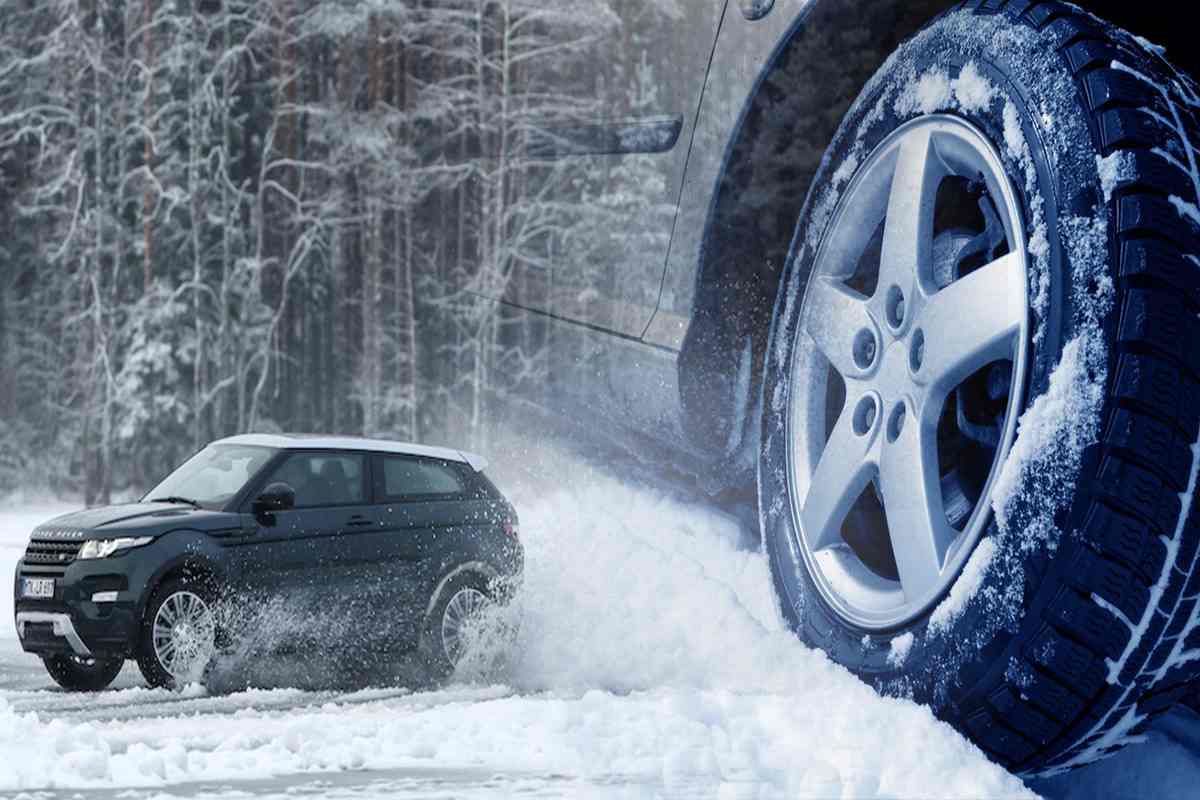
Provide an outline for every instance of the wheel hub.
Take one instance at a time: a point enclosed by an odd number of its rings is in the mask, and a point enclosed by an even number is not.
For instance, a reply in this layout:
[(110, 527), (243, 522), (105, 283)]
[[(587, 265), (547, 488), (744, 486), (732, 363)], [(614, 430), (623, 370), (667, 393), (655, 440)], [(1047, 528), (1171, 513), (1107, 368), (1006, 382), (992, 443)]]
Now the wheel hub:
[[(940, 115), (921, 118), (893, 132), (866, 160), (842, 198), (814, 260), (801, 311), (789, 402), (789, 481), (802, 553), (819, 590), (833, 609), (853, 625), (869, 629), (891, 628), (919, 615), (948, 591), (987, 522), (991, 479), (1012, 442), (1020, 403), (1012, 399), (1023, 385), (1028, 323), (1027, 256), (1019, 202), (995, 149), (976, 128), (958, 118)], [(956, 411), (977, 381), (981, 398), (1002, 390), (1003, 420), (993, 446), (987, 448)], [(891, 550), (887, 558), (870, 557), (865, 546)], [(974, 215), (955, 214), (955, 209), (976, 203)], [(940, 230), (948, 217), (959, 227)], [(1006, 382), (993, 375), (1015, 376)]]

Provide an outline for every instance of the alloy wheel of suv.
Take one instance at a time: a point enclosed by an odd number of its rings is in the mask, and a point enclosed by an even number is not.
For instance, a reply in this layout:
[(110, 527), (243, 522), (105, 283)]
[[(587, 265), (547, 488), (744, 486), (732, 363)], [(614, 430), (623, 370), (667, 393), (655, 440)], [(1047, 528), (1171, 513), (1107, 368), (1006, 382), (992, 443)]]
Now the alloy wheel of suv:
[(480, 574), (467, 570), (453, 576), (438, 588), (426, 616), (419, 645), (419, 649), (430, 679), (437, 681), (450, 677), (472, 653), (472, 648), (478, 636), (486, 636), (491, 631), (484, 631), (489, 610), (495, 607), (495, 598), (489, 587), (489, 580)]
[[(790, 481), (803, 558), (830, 607), (863, 629), (884, 629), (908, 621), (944, 595), (957, 578), (987, 522), (989, 490), (1014, 438), (1027, 352), (1026, 245), (1020, 209), (997, 151), (973, 125), (952, 116), (931, 114), (901, 127), (870, 154), (842, 201), (817, 254), (801, 310), (801, 330), (792, 364), (791, 384), (809, 388), (790, 395)], [(946, 207), (984, 208), (979, 232), (954, 227), (934, 235), (934, 217), (948, 213)], [(877, 231), (882, 231), (879, 260), (863, 265), (845, 254), (869, 252)]]
[(147, 610), (146, 622), (138, 655), (139, 666), (149, 685), (175, 688), (201, 680), (216, 651), (217, 624), (207, 588), (200, 582), (184, 578), (169, 581), (159, 589)]
[(492, 603), (486, 594), (473, 586), (467, 586), (460, 589), (453, 595), (443, 611), (441, 625), (441, 636), (443, 649), (449, 661), (456, 666), (460, 663), (470, 644), (472, 634), (478, 627), (483, 616)]

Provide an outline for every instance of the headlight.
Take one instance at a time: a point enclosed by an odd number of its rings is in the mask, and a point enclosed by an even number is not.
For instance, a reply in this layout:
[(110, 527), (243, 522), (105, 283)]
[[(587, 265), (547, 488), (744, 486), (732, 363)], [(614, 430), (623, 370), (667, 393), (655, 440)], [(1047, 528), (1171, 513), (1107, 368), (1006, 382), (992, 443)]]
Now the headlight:
[(104, 558), (124, 550), (145, 545), (152, 541), (154, 537), (140, 537), (134, 538), (124, 537), (115, 539), (99, 540), (90, 540), (84, 543), (80, 549), (77, 558), (82, 559), (93, 559)]

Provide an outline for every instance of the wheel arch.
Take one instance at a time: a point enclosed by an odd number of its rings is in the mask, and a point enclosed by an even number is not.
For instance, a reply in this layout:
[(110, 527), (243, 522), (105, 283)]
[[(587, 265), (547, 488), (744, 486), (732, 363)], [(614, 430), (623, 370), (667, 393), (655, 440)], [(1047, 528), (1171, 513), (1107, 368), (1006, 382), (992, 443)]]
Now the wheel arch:
[(473, 574), (482, 579), (485, 585), (501, 579), (501, 573), (485, 561), (474, 560), (456, 565), (441, 576), (431, 594), (423, 617), (427, 620), (437, 605), (449, 583), (460, 576)]
[[(678, 362), (682, 424), (690, 441), (722, 466), (726, 490), (752, 484), (758, 443), (763, 361), (779, 284), (796, 225), (813, 178), (846, 110), (868, 81), (901, 42), (954, 3), (949, 0), (876, 0), (865, 13), (858, 0), (818, 0), (790, 22), (753, 84), (729, 138), (710, 204), (696, 274), (691, 319)], [(846, 65), (845, 53), (851, 47), (858, 56)]]
[(142, 619), (153, 595), (167, 581), (182, 577), (193, 577), (216, 584), (220, 582), (225, 575), (219, 560), (219, 551), (209, 542), (204, 534), (194, 531), (178, 531), (174, 533), (181, 536), (175, 546), (176, 552), (153, 571), (147, 581), (146, 588), (139, 599), (136, 618)]

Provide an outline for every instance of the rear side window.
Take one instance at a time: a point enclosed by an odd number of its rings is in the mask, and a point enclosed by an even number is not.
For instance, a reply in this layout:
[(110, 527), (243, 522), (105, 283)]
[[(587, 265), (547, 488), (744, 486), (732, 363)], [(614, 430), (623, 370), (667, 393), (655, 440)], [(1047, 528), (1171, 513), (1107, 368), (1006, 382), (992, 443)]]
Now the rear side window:
[(374, 471), (375, 497), (377, 502), (399, 501), (407, 499), (448, 499), (462, 496), (466, 488), (460, 469), (453, 463), (432, 459), (396, 456), (382, 456), (377, 459)]

